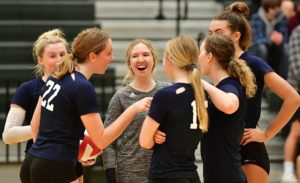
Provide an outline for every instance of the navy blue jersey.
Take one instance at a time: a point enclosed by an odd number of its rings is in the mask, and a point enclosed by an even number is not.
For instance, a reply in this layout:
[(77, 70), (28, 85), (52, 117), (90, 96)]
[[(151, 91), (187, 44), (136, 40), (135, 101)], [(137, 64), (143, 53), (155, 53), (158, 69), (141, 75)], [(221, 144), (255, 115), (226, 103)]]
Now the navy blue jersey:
[(227, 93), (233, 93), (238, 97), (239, 101), (239, 106), (238, 110), (234, 113), (229, 115), (217, 109), (209, 98), (208, 99), (209, 128), (207, 133), (204, 134), (201, 143), (201, 154), (203, 162), (203, 174), (205, 183), (239, 183), (247, 181), (245, 177), (241, 168), (240, 142), (243, 134), (246, 108), (246, 99), (245, 92), (239, 82), (233, 78), (229, 77), (221, 81), (216, 87), (223, 91)]
[(40, 126), (38, 136), (36, 142), (34, 143), (29, 151), (30, 154), (37, 157), (71, 165), (75, 165), (77, 161), (79, 141), (83, 136), (84, 132), (84, 127), (80, 117), (82, 115), (98, 112), (98, 107), (96, 103), (96, 96), (95, 89), (91, 83), (79, 72), (74, 73), (66, 76), (59, 80), (51, 77), (47, 81), (42, 93), (42, 106)]
[(256, 79), (257, 89), (256, 93), (254, 97), (248, 99), (247, 104), (248, 108), (246, 114), (245, 128), (256, 128), (260, 117), (261, 111), (261, 107), (262, 97), (264, 85), (264, 75), (268, 73), (269, 72), (273, 72), (273, 70), (265, 61), (254, 55), (248, 52), (244, 52), (240, 57), (240, 59), (245, 60), (247, 64), (251, 69), (254, 74)]
[[(31, 120), (37, 103), (42, 90), (43, 86), (45, 86), (45, 82), (41, 79), (32, 79), (21, 84), (16, 91), (11, 101), (11, 104), (16, 104), (23, 108), (26, 112), (25, 119), (23, 125), (30, 125)], [(28, 140), (25, 151), (26, 153), (31, 146), (33, 142), (33, 140)]]
[(149, 174), (149, 179), (162, 178), (198, 178), (197, 167), (195, 164), (195, 151), (199, 143), (202, 134), (199, 127), (195, 104), (194, 94), (191, 84), (177, 83), (176, 84), (160, 89), (154, 96), (148, 115), (160, 124), (159, 129), (160, 130), (166, 133), (166, 142), (160, 145), (156, 144), (152, 156)]

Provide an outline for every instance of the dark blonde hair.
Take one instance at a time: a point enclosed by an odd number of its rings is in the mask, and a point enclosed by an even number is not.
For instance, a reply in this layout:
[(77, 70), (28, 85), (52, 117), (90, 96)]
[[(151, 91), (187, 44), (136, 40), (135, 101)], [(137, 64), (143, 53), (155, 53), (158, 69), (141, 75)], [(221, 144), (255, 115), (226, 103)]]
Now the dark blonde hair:
[(213, 19), (214, 20), (218, 20), (227, 21), (229, 29), (233, 32), (240, 32), (241, 35), (239, 41), (239, 45), (243, 51), (247, 50), (250, 46), (252, 42), (252, 28), (247, 18), (249, 14), (249, 8), (247, 4), (243, 2), (234, 2), (226, 7), (225, 10), (222, 11), (216, 15)]
[(224, 70), (225, 69), (229, 74), (231, 76), (238, 79), (243, 87), (245, 88), (247, 98), (252, 97), (255, 95), (255, 94), (257, 86), (256, 87), (255, 81), (255, 77), (250, 68), (249, 68), (244, 60), (238, 59), (235, 58), (235, 50), (233, 41), (228, 36), (224, 35), (209, 35), (205, 38), (204, 43), (204, 48), (208, 54), (210, 52)]
[(168, 41), (166, 45), (165, 52), (168, 56), (173, 64), (180, 68), (188, 71), (192, 87), (193, 87), (196, 102), (197, 114), (200, 125), (200, 129), (205, 133), (208, 129), (208, 116), (205, 104), (205, 99), (204, 90), (201, 81), (201, 75), (199, 70), (197, 67), (197, 61), (199, 53), (199, 49), (196, 42), (193, 38), (186, 36), (179, 36)]
[(61, 61), (56, 68), (55, 72), (54, 70), (53, 76), (58, 79), (62, 78), (66, 74), (74, 72), (75, 68), (75, 66), (79, 63), (84, 63), (88, 57), (89, 53), (93, 53), (97, 54), (104, 50), (106, 46), (107, 42), (110, 38), (110, 37), (107, 33), (102, 30), (98, 28), (87, 28), (78, 34), (74, 39), (72, 46), (71, 54), (66, 55)]
[[(67, 51), (68, 49), (68, 44), (65, 38), (65, 35), (62, 30), (58, 29), (55, 29), (48, 31), (40, 35), (33, 45), (33, 49), (32, 52), (34, 60), (38, 61), (38, 57), (42, 57), (44, 53), (45, 47), (49, 45), (50, 44), (63, 43), (65, 46)], [(35, 73), (36, 77), (41, 78), (45, 73), (45, 68), (43, 65), (37, 64), (35, 68)]]
[(126, 52), (125, 61), (128, 70), (126, 75), (123, 80), (123, 85), (127, 85), (131, 79), (132, 79), (134, 74), (131, 69), (130, 66), (130, 58), (132, 50), (137, 44), (141, 43), (147, 46), (151, 53), (153, 58), (154, 65), (153, 66), (153, 70), (152, 70), (153, 72), (158, 62), (158, 55), (156, 49), (151, 41), (142, 38), (138, 38), (138, 39), (133, 40), (129, 45)]

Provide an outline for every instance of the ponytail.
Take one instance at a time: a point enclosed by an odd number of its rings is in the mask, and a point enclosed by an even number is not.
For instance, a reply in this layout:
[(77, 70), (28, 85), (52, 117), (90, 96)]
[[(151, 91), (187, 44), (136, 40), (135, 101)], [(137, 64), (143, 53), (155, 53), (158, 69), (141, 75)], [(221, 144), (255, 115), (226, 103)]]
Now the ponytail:
[(53, 77), (57, 79), (60, 79), (66, 75), (70, 73), (74, 72), (75, 68), (75, 65), (74, 60), (76, 60), (76, 58), (74, 58), (73, 54), (67, 54), (67, 55), (63, 57), (56, 67), (56, 68), (53, 74)]
[(246, 96), (249, 98), (254, 96), (256, 92), (257, 87), (255, 83), (256, 81), (255, 76), (247, 65), (245, 61), (240, 59), (234, 59), (230, 61), (228, 67), (228, 71), (229, 75), (235, 78), (239, 79), (239, 80), (241, 84), (245, 89)]
[(204, 91), (201, 80), (201, 75), (199, 69), (196, 67), (195, 67), (191, 69), (190, 73), (190, 77), (192, 88), (193, 88), (195, 97), (198, 120), (200, 125), (199, 129), (200, 128), (203, 132), (207, 132), (208, 130), (208, 114), (206, 109), (205, 100), (206, 102)]

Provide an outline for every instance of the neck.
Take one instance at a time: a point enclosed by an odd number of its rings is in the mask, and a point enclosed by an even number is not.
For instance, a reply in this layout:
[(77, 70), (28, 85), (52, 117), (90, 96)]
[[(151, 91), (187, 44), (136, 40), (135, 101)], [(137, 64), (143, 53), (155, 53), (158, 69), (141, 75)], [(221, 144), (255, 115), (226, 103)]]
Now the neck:
[(49, 77), (50, 77), (52, 73), (45, 72), (41, 79), (45, 82), (46, 82)]
[(82, 64), (78, 64), (75, 69), (77, 71), (84, 75), (87, 80), (89, 80), (91, 77), (93, 72), (91, 71), (90, 70), (85, 63), (80, 63)]
[(175, 73), (172, 80), (176, 83), (191, 83), (190, 79), (189, 78), (189, 73), (186, 71), (181, 69), (177, 69), (176, 71), (175, 69), (173, 73)]
[(220, 68), (216, 68), (216, 72), (215, 70), (214, 73), (210, 76), (212, 77), (212, 81), (213, 85), (214, 85), (216, 86), (219, 82), (228, 77), (229, 77), (229, 75), (226, 70), (223, 69), (219, 67)]
[[(244, 52), (240, 47), (239, 45), (235, 45), (235, 58), (240, 58), (240, 57)], [(237, 42), (237, 44), (238, 44), (238, 43)]]
[(136, 78), (128, 85), (135, 89), (139, 91), (146, 92), (150, 91), (154, 88), (156, 84), (155, 80), (151, 77), (146, 77), (148, 78)]

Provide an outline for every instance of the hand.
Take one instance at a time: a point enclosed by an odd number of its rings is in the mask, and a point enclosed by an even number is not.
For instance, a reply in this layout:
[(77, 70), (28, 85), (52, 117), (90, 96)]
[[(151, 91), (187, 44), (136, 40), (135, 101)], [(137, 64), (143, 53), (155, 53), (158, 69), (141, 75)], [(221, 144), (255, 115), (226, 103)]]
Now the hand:
[(138, 113), (139, 112), (147, 112), (149, 109), (153, 98), (151, 97), (146, 97), (142, 99), (133, 104), (134, 106)]
[(241, 143), (241, 145), (245, 145), (249, 143), (250, 142), (264, 142), (268, 139), (267, 138), (264, 131), (262, 131), (258, 128), (252, 129), (254, 128), (245, 128), (244, 130), (243, 137)]
[(279, 46), (283, 41), (283, 37), (282, 33), (281, 33), (277, 31), (273, 31), (271, 35), (271, 40), (275, 45)]
[(80, 163), (84, 166), (90, 166), (95, 164), (96, 163), (96, 159), (90, 159), (86, 161), (80, 161)]
[(154, 135), (154, 142), (157, 144), (163, 144), (165, 142), (166, 138), (166, 134), (163, 132), (159, 130), (157, 130)]

